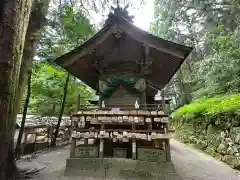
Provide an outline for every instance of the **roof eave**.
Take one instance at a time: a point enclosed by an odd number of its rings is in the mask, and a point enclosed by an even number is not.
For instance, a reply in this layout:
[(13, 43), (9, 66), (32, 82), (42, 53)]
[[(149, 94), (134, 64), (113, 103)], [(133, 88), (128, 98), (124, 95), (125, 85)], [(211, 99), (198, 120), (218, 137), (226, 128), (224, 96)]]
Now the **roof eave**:
[(112, 18), (108, 23), (104, 25), (104, 27), (93, 36), (82, 44), (76, 48), (69, 52), (59, 57), (54, 60), (57, 63), (55, 64), (62, 65), (65, 61), (66, 59), (71, 58), (69, 57), (76, 53), (80, 53), (85, 47), (90, 45), (91, 43), (95, 43), (94, 42), (97, 38), (98, 37), (102, 35), (102, 33), (104, 33), (110, 26), (114, 25), (115, 21), (116, 23), (117, 18)]
[[(145, 41), (141, 40), (143, 41), (141, 42), (151, 46), (156, 49), (165, 53), (167, 53), (182, 59), (192, 51), (192, 48), (162, 39), (147, 32), (136, 27), (130, 22), (124, 18), (122, 17), (117, 17), (115, 16), (97, 33), (87, 41), (78, 47), (66, 54), (54, 60), (58, 65), (62, 65), (69, 65), (74, 62), (69, 63), (71, 62), (70, 61), (66, 64), (63, 63), (67, 61), (65, 60), (68, 59), (75, 54), (78, 53), (80, 54), (84, 49), (95, 43), (95, 40), (101, 36), (105, 33), (113, 26), (119, 22), (119, 24), (126, 25), (124, 32), (133, 37), (138, 41), (142, 41), (137, 37), (136, 36), (136, 32), (145, 37)], [(174, 53), (174, 49), (179, 49), (182, 55), (177, 54), (179, 53)], [(168, 46), (168, 48), (164, 48), (162, 44), (164, 44)], [(133, 32), (132, 33), (127, 29), (129, 28), (133, 30)], [(151, 45), (150, 41), (155, 41)], [(146, 41), (149, 37), (150, 39), (151, 40)], [(168, 49), (172, 49), (171, 51)], [(105, 39), (101, 40), (104, 41), (104, 40)]]

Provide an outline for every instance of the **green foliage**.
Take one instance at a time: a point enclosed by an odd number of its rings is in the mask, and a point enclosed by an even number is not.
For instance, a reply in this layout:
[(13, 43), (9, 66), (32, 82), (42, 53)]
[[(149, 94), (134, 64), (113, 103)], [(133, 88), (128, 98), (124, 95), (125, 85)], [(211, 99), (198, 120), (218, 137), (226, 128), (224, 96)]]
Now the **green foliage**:
[(199, 100), (188, 105), (186, 105), (182, 107), (175, 111), (172, 115), (174, 120), (179, 120), (189, 122), (187, 121), (192, 121), (197, 120), (200, 118), (204, 119), (220, 117), (224, 115), (231, 116), (237, 115), (239, 114), (240, 104), (240, 95), (239, 93), (237, 94), (221, 96), (217, 96), (212, 98), (204, 99)]
[(89, 18), (85, 12), (83, 8), (77, 8), (77, 4), (69, 4), (65, 2), (64, 4), (59, 4), (56, 9), (52, 9), (49, 13), (49, 24), (45, 27), (44, 31), (43, 36), (40, 42), (40, 45), (37, 52), (38, 56), (41, 60), (52, 60), (70, 51), (80, 45), (85, 41), (92, 35), (94, 34), (96, 30), (95, 26), (91, 24)]
[[(240, 33), (239, 29), (240, 25), (239, 21), (240, 9), (240, 2), (235, 0), (228, 1), (206, 0), (182, 1), (184, 0), (176, 1), (156, 0), (154, 4), (154, 20), (151, 25), (151, 29), (152, 33), (165, 39), (177, 42), (178, 43), (194, 47), (195, 48), (193, 52), (186, 61), (181, 68), (181, 72), (178, 72), (169, 84), (168, 89), (175, 103), (174, 107), (176, 108), (189, 103), (189, 99), (194, 100), (204, 98), (208, 98), (223, 94), (230, 94), (240, 92), (240, 59), (240, 52), (239, 41)], [(185, 84), (191, 85), (188, 88)]]
[(235, 33), (227, 35), (217, 36), (211, 33), (207, 33), (205, 38), (207, 39), (206, 43), (212, 47), (212, 53), (206, 56), (200, 61), (196, 63), (196, 68), (194, 73), (195, 75), (194, 81), (196, 81), (196, 90), (193, 94), (195, 98), (207, 97), (211, 97), (217, 94), (239, 92), (240, 80), (239, 73), (240, 75), (240, 47), (238, 38), (240, 33), (237, 30)]
[(75, 45), (75, 46), (80, 44), (86, 40), (89, 36), (90, 35), (94, 33), (94, 29), (92, 24), (91, 26), (89, 19), (85, 16), (83, 12), (81, 11), (74, 12), (73, 8), (72, 6), (64, 5), (61, 7), (62, 14), (60, 16), (60, 21), (63, 26), (62, 25), (62, 29), (64, 33), (66, 38), (64, 39), (67, 41), (71, 44)]
[[(37, 63), (34, 69), (32, 77), (32, 98), (30, 102), (29, 109), (29, 113), (37, 113), (41, 115), (57, 115), (60, 109), (61, 101), (63, 94), (63, 89), (67, 73), (58, 67), (56, 67), (48, 63)], [(76, 106), (77, 98), (80, 93), (82, 100), (81, 104), (87, 104), (88, 102), (87, 100), (91, 98), (93, 94), (90, 90), (89, 91), (85, 85), (79, 82), (77, 82), (75, 78), (71, 77), (69, 82), (68, 89), (65, 114), (68, 114), (72, 112)]]
[[(95, 31), (95, 27), (90, 22), (89, 18), (86, 14), (83, 8), (77, 8), (77, 3), (73, 0), (72, 3), (64, 2), (60, 2), (60, 3), (50, 7), (48, 19), (48, 23), (45, 27), (37, 52), (37, 59), (41, 61), (35, 61), (32, 78), (32, 93), (31, 102), (29, 106), (29, 113), (36, 113), (42, 115), (58, 115), (59, 113), (63, 94), (63, 90), (65, 82), (68, 73), (51, 62), (58, 57), (70, 51), (80, 45), (90, 37)], [(91, 90), (85, 85), (83, 83), (71, 76), (68, 86), (68, 91), (64, 114), (69, 114), (75, 109), (78, 96), (81, 95), (81, 104), (85, 104), (88, 103), (87, 99), (91, 98), (93, 94)]]

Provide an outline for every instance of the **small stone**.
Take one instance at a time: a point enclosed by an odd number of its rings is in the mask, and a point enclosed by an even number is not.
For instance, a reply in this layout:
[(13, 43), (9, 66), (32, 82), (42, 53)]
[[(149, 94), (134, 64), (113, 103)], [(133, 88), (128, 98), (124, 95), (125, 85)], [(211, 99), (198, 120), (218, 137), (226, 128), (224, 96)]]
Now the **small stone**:
[(238, 150), (235, 146), (231, 146), (227, 148), (227, 152), (228, 154), (233, 155), (236, 153), (238, 153)]
[(227, 154), (227, 144), (223, 143), (222, 143), (218, 146), (217, 151), (218, 152), (222, 154)]
[(214, 136), (210, 141), (210, 142), (214, 147), (218, 147), (221, 142), (220, 138), (218, 137), (220, 136)]
[(225, 141), (226, 142), (228, 143), (232, 142), (232, 139), (230, 138), (226, 138)]
[(234, 141), (235, 143), (240, 144), (240, 127), (232, 127), (230, 132), (230, 136)]
[(224, 140), (226, 138), (226, 134), (223, 130), (220, 134), (221, 139)]
[(228, 146), (232, 147), (234, 144), (232, 141), (230, 142), (228, 142)]
[(238, 134), (237, 134), (234, 140), (235, 143), (240, 144), (240, 133)]
[(197, 142), (197, 138), (194, 136), (190, 136), (189, 139), (191, 143), (196, 144)]
[(238, 157), (240, 156), (240, 153), (235, 153), (235, 156)]
[(207, 141), (199, 140), (198, 139), (196, 146), (201, 149), (204, 150), (206, 149), (208, 145)]

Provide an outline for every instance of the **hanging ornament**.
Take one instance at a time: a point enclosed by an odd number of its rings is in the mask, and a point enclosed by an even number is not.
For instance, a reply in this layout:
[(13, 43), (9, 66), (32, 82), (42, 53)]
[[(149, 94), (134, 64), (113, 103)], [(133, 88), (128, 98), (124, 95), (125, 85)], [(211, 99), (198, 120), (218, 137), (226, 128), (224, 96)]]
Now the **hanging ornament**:
[(141, 92), (143, 92), (146, 88), (146, 84), (145, 79), (141, 78), (143, 79), (139, 79), (135, 84), (135, 89), (136, 89)]
[(99, 88), (100, 92), (104, 92), (107, 88), (108, 86), (106, 82), (104, 81), (99, 80)]

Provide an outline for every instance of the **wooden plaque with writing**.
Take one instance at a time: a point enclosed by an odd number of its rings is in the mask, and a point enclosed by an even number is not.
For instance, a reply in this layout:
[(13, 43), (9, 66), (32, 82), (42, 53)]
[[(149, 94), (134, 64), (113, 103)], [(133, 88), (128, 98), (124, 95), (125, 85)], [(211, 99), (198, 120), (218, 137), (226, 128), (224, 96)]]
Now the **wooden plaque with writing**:
[(139, 148), (138, 149), (138, 160), (146, 161), (155, 162), (166, 162), (166, 151), (162, 150), (155, 149)]
[(98, 148), (99, 150), (98, 146), (91, 146), (85, 145), (81, 145), (77, 147), (76, 146), (75, 153), (75, 157), (78, 158), (78, 157), (81, 158), (97, 158), (98, 156), (99, 151)]

